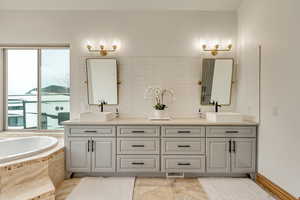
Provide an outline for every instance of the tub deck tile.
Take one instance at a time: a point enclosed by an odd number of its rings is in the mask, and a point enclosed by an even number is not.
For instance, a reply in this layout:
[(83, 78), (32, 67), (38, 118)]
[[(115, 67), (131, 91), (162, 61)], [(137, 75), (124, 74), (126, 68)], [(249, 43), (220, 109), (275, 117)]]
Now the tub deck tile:
[(38, 200), (47, 199), (52, 199), (55, 195), (55, 189), (53, 184), (49, 177), (45, 177), (40, 179), (33, 182), (29, 182), (18, 185), (0, 194), (0, 200), (28, 200), (35, 200), (40, 199)]

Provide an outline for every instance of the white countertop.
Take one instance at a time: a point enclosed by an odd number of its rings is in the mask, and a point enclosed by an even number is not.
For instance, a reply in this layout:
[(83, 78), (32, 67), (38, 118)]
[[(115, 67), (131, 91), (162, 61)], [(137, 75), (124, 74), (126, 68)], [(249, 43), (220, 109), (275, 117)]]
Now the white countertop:
[(117, 118), (110, 121), (101, 122), (99, 121), (88, 121), (84, 120), (84, 121), (77, 119), (63, 122), (63, 125), (258, 125), (258, 123), (253, 121), (233, 122), (215, 122), (200, 118), (173, 118), (170, 120), (151, 120), (144, 118)]

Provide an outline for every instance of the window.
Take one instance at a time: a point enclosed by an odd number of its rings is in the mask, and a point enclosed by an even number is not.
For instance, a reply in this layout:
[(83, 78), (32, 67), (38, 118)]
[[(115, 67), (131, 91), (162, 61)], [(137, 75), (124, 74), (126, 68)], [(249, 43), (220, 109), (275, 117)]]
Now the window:
[(39, 48), (35, 49), (5, 49), (6, 61), (6, 77), (7, 82), (6, 93), (6, 105), (7, 103), (6, 125), (7, 129), (35, 129), (58, 130), (63, 128), (61, 122), (69, 119), (70, 111), (70, 84), (69, 80), (70, 72), (70, 60), (69, 49), (65, 48)]

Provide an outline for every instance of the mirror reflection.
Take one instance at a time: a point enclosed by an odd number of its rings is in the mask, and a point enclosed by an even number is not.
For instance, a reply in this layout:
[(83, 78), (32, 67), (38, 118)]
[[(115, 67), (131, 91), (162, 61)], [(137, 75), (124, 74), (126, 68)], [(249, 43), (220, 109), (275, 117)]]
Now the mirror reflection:
[(232, 59), (203, 59), (202, 74), (202, 80), (201, 103), (203, 105), (208, 105), (214, 102), (218, 102), (219, 105), (230, 105), (231, 101), (231, 90), (233, 74), (233, 70), (234, 60)]
[(108, 104), (118, 104), (118, 97), (117, 74), (117, 63), (115, 59), (90, 58), (86, 60), (87, 74), (88, 96), (88, 100), (89, 104), (96, 105), (94, 104), (99, 104), (104, 101)]

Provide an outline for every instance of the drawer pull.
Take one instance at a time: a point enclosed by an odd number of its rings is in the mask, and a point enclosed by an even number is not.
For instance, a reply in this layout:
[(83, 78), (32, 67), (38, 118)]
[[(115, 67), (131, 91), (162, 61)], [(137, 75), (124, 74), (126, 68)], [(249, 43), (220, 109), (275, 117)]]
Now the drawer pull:
[(88, 140), (88, 148), (87, 146), (88, 150), (87, 148), (88, 152), (90, 152), (90, 140)]
[(94, 144), (95, 144), (93, 139), (92, 142), (92, 152), (94, 152)]
[(233, 141), (233, 152), (236, 153), (236, 141)]
[(181, 166), (190, 166), (192, 164), (190, 163), (179, 163), (176, 165)]
[(188, 145), (179, 145), (176, 147), (181, 148), (190, 148), (192, 146)]
[(97, 131), (93, 130), (86, 130), (83, 132), (88, 133), (97, 133)]
[(239, 131), (225, 131), (225, 133), (239, 133)]
[(178, 133), (191, 133), (191, 131), (178, 131)]
[(130, 145), (133, 147), (145, 147), (145, 145)]
[(145, 133), (145, 131), (132, 131), (132, 133)]
[(135, 165), (144, 165), (144, 162), (133, 162), (130, 164)]

